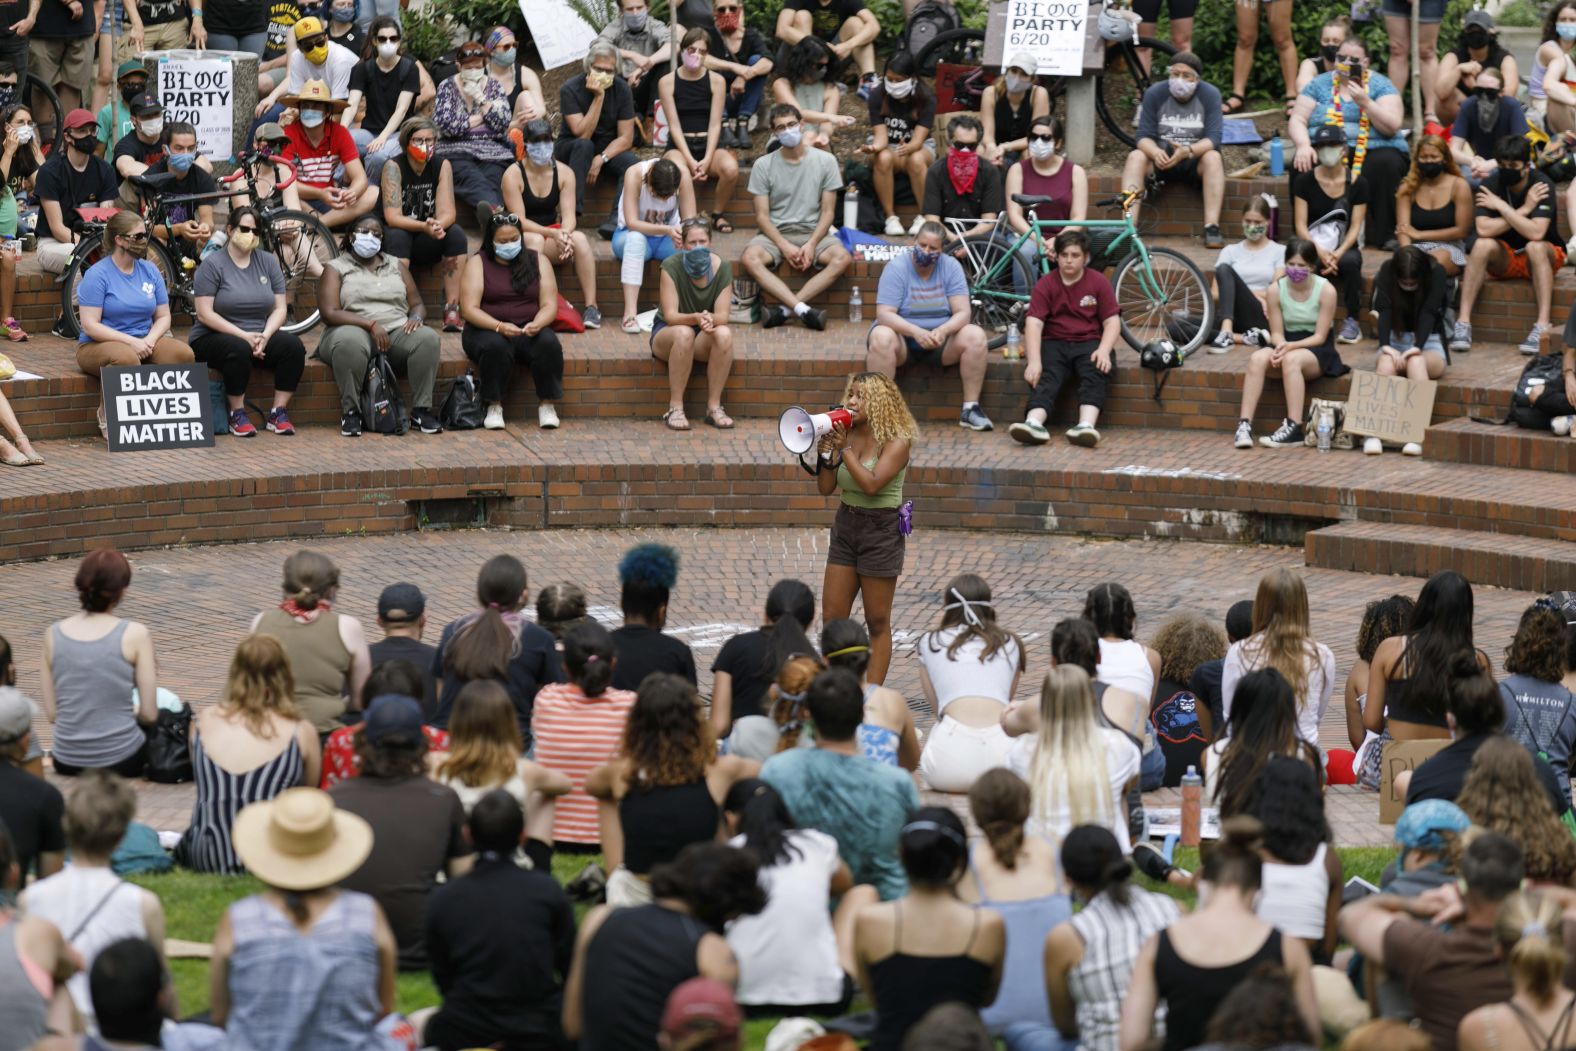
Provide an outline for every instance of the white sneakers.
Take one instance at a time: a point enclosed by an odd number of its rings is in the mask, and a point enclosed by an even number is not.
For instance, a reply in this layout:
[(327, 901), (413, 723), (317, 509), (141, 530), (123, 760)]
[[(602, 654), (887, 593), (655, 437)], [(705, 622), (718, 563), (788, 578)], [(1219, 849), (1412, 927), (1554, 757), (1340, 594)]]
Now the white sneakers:
[(483, 424), (484, 428), (492, 430), (503, 429), (505, 425), (501, 403), (492, 403), (488, 405)]
[(1568, 415), (1555, 417), (1551, 422), (1551, 432), (1558, 436), (1572, 436), (1576, 431), (1576, 417)]
[(917, 237), (925, 221), (923, 214), (916, 216), (913, 222), (908, 229), (908, 235)]
[(896, 237), (905, 235), (905, 229), (899, 217), (895, 215), (889, 215), (885, 222), (883, 234), (888, 237)]
[[(1363, 452), (1367, 455), (1382, 455), (1383, 447), (1381, 440), (1376, 437), (1367, 437), (1363, 444)], [(1409, 442), (1402, 445), (1401, 450), (1402, 454), (1406, 456), (1418, 457), (1422, 456), (1422, 447), (1419, 443)]]
[(538, 420), (540, 429), (557, 429), (561, 424), (555, 406), (549, 403), (541, 403), (538, 408)]

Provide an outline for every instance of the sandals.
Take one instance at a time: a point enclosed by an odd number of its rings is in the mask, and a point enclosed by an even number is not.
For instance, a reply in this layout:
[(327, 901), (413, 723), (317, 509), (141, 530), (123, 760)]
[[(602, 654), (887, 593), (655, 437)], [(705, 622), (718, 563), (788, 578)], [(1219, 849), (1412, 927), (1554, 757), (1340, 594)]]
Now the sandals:
[(1222, 105), (1222, 115), (1229, 115), (1237, 113), (1244, 109), (1246, 101), (1242, 95), (1234, 91), (1228, 95)]
[[(14, 444), (15, 449), (26, 458), (26, 465), (44, 465), (45, 459), (31, 447), (31, 442), (24, 436), (20, 436)], [(23, 443), (27, 445), (27, 449), (22, 448)]]
[(723, 430), (732, 429), (736, 426), (734, 420), (728, 416), (721, 405), (707, 410), (705, 420), (708, 425)]
[(640, 330), (640, 326), (638, 320), (632, 316), (623, 318), (621, 325), (621, 329), (623, 333), (633, 335), (638, 334)]
[(726, 217), (724, 213), (717, 212), (711, 214), (711, 226), (713, 231), (720, 234), (725, 234), (734, 232), (734, 226)]
[(661, 419), (670, 430), (679, 431), (688, 431), (692, 429), (683, 408), (671, 408), (662, 415)]

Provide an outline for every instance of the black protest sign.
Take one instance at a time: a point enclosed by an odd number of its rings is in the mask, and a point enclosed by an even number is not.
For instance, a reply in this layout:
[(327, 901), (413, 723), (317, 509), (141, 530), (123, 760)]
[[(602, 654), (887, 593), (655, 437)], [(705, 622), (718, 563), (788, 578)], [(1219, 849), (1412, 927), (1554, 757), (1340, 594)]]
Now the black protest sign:
[(156, 450), (214, 445), (206, 367), (200, 364), (183, 364), (104, 368), (101, 374), (109, 447), (111, 452)]

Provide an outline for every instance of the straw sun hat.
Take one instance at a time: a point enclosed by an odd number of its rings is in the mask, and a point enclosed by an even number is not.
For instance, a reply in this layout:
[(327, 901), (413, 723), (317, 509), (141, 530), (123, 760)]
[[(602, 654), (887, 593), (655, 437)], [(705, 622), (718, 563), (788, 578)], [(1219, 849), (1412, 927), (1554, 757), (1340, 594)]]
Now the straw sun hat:
[(369, 855), (373, 841), (372, 829), (362, 817), (337, 809), (329, 794), (315, 788), (299, 787), (286, 790), (271, 801), (250, 804), (237, 815), (233, 828), (233, 841), (237, 854), (250, 872), (266, 884), (284, 890), (303, 891), (332, 886), (357, 870)]

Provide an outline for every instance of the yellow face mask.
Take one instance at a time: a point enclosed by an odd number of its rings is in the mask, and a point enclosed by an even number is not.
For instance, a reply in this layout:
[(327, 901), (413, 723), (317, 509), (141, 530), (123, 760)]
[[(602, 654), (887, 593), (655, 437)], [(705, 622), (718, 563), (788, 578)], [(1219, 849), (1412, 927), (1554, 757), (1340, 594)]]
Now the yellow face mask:
[(614, 78), (613, 74), (604, 71), (592, 70), (587, 75), (588, 84), (593, 87), (600, 89), (604, 89), (610, 86)]
[(328, 56), (329, 50), (327, 43), (318, 47), (303, 51), (303, 54), (310, 63), (314, 65), (322, 65)]

